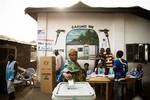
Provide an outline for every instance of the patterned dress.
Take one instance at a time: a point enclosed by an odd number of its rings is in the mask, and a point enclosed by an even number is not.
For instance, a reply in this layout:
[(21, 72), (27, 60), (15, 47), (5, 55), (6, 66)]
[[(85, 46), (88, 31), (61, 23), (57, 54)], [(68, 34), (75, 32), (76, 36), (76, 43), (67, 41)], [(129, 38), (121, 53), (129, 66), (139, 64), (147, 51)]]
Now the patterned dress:
[[(63, 72), (71, 73), (72, 77), (73, 77), (74, 81), (78, 82), (81, 81), (85, 81), (86, 77), (84, 73), (84, 71), (80, 66), (79, 64), (74, 62), (69, 59), (64, 65), (64, 69)], [(65, 79), (62, 80), (67, 81)]]

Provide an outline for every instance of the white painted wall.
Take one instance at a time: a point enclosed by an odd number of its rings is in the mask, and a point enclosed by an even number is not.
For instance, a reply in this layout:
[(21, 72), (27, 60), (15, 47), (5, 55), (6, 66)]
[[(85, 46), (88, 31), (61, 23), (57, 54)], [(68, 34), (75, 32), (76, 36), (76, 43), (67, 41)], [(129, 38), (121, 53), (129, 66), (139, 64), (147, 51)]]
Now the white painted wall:
[(116, 55), (114, 54), (118, 51), (116, 50), (121, 50), (125, 51), (125, 40), (124, 33), (125, 35), (124, 30), (125, 32), (124, 27), (124, 14), (115, 14), (114, 17), (113, 21), (113, 25), (111, 29), (112, 31), (112, 36), (111, 34), (112, 39), (111, 37), (112, 41), (111, 39), (112, 43), (111, 46), (112, 44), (111, 49), (113, 54)]
[[(71, 26), (74, 25), (93, 25), (95, 30), (98, 34), (100, 40), (100, 44), (102, 42), (102, 38), (105, 38), (105, 36), (103, 32), (101, 32), (101, 33), (97, 30), (106, 28), (110, 29), (110, 42), (112, 42), (113, 41), (112, 36), (113, 32), (116, 32), (112, 30), (115, 24), (117, 24), (120, 22), (115, 23), (117, 18), (113, 18), (118, 16), (115, 15), (117, 14), (104, 14), (96, 13), (92, 14), (84, 13), (85, 14), (77, 13), (73, 14), (73, 13), (55, 13), (53, 14), (48, 14), (48, 26), (47, 30), (49, 38), (51, 38), (55, 39), (56, 37), (56, 30), (59, 29), (64, 29), (66, 30), (65, 34), (61, 34), (59, 37), (57, 44), (55, 47), (56, 48), (65, 48), (66, 37), (67, 33), (71, 30)], [(46, 18), (46, 14), (39, 14), (38, 21), (38, 28), (41, 29), (46, 29), (46, 21), (45, 23)]]
[[(150, 27), (150, 21), (140, 17), (133, 15), (127, 14), (109, 13), (111, 14), (105, 13), (54, 13), (44, 14), (42, 13), (38, 15), (38, 29), (43, 30), (46, 32), (47, 32), (47, 38), (53, 40), (53, 41), (52, 45), (53, 49), (59, 48), (60, 49), (64, 49), (64, 53), (61, 54), (65, 57), (66, 47), (66, 37), (67, 33), (71, 30), (72, 25), (92, 25), (94, 26), (94, 30), (98, 33), (99, 39), (99, 44), (101, 49), (102, 45), (102, 39), (105, 38), (106, 38), (104, 33), (103, 32), (99, 32), (98, 30), (106, 28), (110, 30), (109, 33), (110, 42), (111, 46), (112, 53), (115, 55), (116, 51), (119, 49), (125, 51), (125, 44), (128, 43), (150, 43), (150, 38), (149, 40), (150, 34), (150, 30), (149, 25)], [(57, 35), (56, 30), (59, 29), (64, 29), (66, 33), (62, 33), (60, 34), (56, 45), (53, 43), (55, 43), (56, 35)], [(38, 53), (39, 56), (44, 55), (45, 55), (45, 52), (43, 51)], [(51, 52), (48, 52), (47, 55), (51, 55)]]
[(140, 17), (132, 15), (126, 15), (125, 20), (125, 43), (150, 43), (150, 21)]

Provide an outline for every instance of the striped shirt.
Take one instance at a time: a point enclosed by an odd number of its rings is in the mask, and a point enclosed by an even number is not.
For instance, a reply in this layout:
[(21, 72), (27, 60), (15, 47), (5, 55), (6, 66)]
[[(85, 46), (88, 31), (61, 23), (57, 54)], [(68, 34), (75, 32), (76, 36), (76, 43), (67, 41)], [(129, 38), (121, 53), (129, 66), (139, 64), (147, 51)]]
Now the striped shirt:
[(110, 54), (105, 54), (106, 64), (106, 68), (114, 67), (113, 66), (113, 56), (110, 52)]

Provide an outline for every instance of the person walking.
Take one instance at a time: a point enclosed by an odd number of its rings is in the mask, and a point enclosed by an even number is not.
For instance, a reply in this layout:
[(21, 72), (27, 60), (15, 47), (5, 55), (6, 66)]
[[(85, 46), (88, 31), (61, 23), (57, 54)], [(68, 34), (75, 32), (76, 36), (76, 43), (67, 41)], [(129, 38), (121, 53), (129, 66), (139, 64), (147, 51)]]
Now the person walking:
[(13, 83), (15, 78), (17, 74), (18, 66), (17, 68), (17, 63), (15, 59), (14, 55), (9, 55), (8, 58), (6, 68), (6, 77), (7, 87), (7, 91), (9, 96), (9, 100), (14, 100), (15, 98), (15, 92), (14, 83)]
[(56, 50), (54, 51), (56, 58), (56, 80), (57, 80), (60, 73), (63, 68), (64, 64), (63, 57), (59, 54), (58, 50)]
[(111, 52), (110, 48), (108, 48), (106, 49), (105, 60), (105, 75), (108, 75), (109, 73), (109, 69), (113, 67), (113, 54)]

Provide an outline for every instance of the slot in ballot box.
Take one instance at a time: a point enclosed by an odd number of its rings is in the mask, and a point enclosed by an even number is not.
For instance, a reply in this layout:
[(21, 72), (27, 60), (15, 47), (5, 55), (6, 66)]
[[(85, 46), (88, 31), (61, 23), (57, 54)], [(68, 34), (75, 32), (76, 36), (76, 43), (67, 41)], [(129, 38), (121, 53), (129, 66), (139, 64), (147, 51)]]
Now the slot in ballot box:
[(92, 88), (88, 82), (76, 82), (74, 83), (74, 87), (72, 88), (68, 88), (69, 86), (68, 82), (60, 82), (55, 88), (52, 94), (52, 100), (95, 100), (96, 98), (95, 92), (93, 88)]

